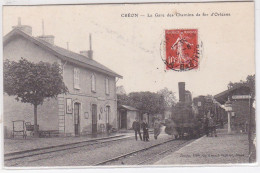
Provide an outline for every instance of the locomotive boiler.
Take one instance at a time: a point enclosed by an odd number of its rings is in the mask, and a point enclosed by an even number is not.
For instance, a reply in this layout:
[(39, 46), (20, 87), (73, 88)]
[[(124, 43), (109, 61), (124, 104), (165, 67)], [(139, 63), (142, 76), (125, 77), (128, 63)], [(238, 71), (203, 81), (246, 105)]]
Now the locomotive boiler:
[(191, 94), (189, 91), (185, 90), (185, 84), (184, 82), (180, 82), (178, 83), (179, 91), (179, 101), (174, 107), (173, 106), (171, 119), (170, 119), (166, 121), (166, 126), (165, 131), (167, 134), (174, 135), (176, 139), (177, 138), (183, 138), (184, 136), (188, 136), (192, 138), (197, 137), (199, 137), (201, 133), (201, 122), (198, 121), (195, 110), (193, 108), (193, 104)]
[(219, 103), (218, 103), (210, 96), (199, 96), (193, 99), (192, 98), (191, 93), (187, 90), (185, 90), (185, 82), (178, 82), (179, 94), (179, 101), (172, 109), (172, 113), (171, 118), (165, 121), (166, 129), (165, 127), (165, 132), (170, 135), (174, 135), (176, 139), (177, 138), (189, 137), (190, 138), (195, 138), (199, 137), (204, 134), (203, 125), (206, 116), (212, 116), (218, 124), (223, 124), (224, 118), (226, 113)]

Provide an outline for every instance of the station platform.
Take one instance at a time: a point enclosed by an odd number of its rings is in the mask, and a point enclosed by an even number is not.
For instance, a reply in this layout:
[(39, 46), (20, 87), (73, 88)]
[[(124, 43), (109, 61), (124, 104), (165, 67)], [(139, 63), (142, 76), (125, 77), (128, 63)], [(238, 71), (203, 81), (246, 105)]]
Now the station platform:
[(226, 129), (217, 129), (218, 137), (208, 137), (204, 136), (196, 140), (177, 151), (156, 162), (155, 165), (200, 165), (207, 164), (211, 165), (218, 164), (234, 164), (249, 163), (249, 149), (248, 134), (242, 134), (234, 133), (228, 134)]
[(7, 154), (17, 152), (22, 152), (28, 150), (40, 149), (48, 147), (54, 147), (59, 145), (74, 144), (72, 143), (85, 142), (99, 140), (106, 140), (118, 138), (124, 138), (134, 136), (130, 134), (126, 134), (114, 133), (109, 135), (105, 134), (102, 134), (94, 136), (89, 135), (89, 136), (69, 137), (61, 137), (41, 138), (25, 138), (27, 139), (20, 138), (8, 139), (4, 139), (4, 154)]

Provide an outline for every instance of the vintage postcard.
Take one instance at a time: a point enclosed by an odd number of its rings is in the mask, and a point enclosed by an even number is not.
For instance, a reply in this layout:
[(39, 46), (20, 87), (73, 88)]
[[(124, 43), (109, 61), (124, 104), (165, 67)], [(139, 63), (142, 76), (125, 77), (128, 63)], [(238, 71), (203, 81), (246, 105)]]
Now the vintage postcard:
[(242, 1), (238, 2), (176, 3), (134, 3), (50, 5), (23, 5), (3, 6), (3, 125), (4, 133), (3, 140), (4, 156), (3, 163), (5, 168), (48, 167), (71, 167), (84, 166), (89, 167), (166, 166), (215, 165), (256, 164), (255, 78), (254, 1)]

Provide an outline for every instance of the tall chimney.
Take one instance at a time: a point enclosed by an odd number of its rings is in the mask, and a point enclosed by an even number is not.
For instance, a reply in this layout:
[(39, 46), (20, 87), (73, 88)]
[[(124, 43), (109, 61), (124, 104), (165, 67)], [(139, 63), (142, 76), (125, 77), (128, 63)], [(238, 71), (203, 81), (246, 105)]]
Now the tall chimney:
[(179, 101), (181, 102), (185, 102), (185, 82), (180, 82), (178, 83), (179, 91)]
[(89, 44), (90, 48), (91, 49), (87, 50), (80, 51), (80, 54), (90, 59), (93, 59), (93, 53), (92, 46), (92, 42), (91, 33), (89, 36)]
[(42, 35), (37, 37), (38, 38), (45, 41), (46, 42), (50, 43), (50, 44), (54, 45), (54, 38), (56, 38), (52, 35), (45, 35), (44, 26), (44, 20), (42, 20)]
[(88, 57), (91, 59), (93, 59), (93, 55), (92, 44), (92, 40), (91, 35), (90, 33), (89, 38), (90, 50), (88, 52)]
[(69, 42), (67, 42), (67, 50), (69, 50)]
[(45, 35), (44, 30), (44, 20), (42, 18), (42, 35), (44, 36)]
[(45, 41), (46, 42), (50, 43), (50, 44), (54, 45), (54, 38), (56, 38), (52, 35), (44, 35), (36, 37), (38, 38)]
[(90, 50), (92, 50), (92, 41), (91, 34), (89, 34), (89, 40), (90, 46)]
[(21, 26), (21, 17), (19, 17), (18, 20), (18, 26)]
[(28, 35), (32, 35), (32, 27), (27, 25), (22, 25), (21, 23), (21, 19), (19, 16), (18, 20), (18, 24), (17, 25), (12, 27), (14, 30), (16, 28), (28, 34)]

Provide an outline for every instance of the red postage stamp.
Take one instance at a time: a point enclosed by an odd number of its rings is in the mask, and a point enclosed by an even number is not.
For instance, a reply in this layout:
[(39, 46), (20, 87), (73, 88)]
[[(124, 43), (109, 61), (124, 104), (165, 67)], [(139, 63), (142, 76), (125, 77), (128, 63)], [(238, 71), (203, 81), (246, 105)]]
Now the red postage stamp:
[(197, 69), (199, 64), (199, 55), (198, 34), (198, 30), (196, 29), (176, 29), (172, 30), (165, 30), (166, 52), (166, 59), (165, 57), (166, 62), (165, 62), (167, 70), (171, 69), (177, 71), (186, 71), (194, 69)]

